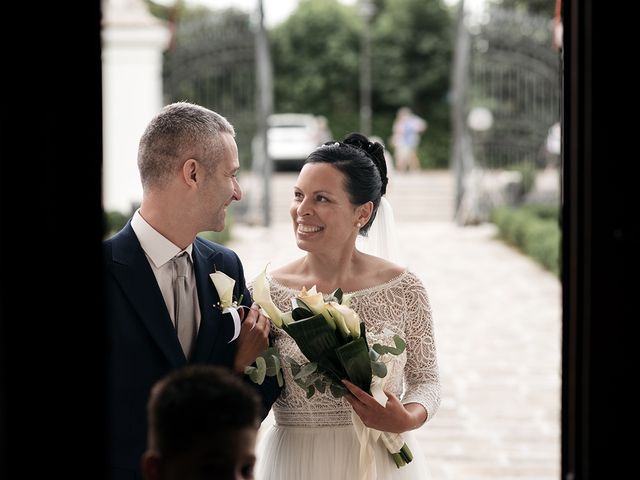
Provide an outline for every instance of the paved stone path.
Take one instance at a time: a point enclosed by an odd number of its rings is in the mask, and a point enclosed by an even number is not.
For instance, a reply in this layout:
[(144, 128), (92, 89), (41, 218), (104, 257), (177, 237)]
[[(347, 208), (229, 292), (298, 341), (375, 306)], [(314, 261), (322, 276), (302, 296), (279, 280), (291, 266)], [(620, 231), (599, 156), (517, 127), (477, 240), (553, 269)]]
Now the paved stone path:
[[(442, 402), (438, 414), (417, 432), (427, 454), (433, 480), (556, 480), (560, 475), (561, 315), (561, 286), (558, 279), (527, 258), (494, 238), (495, 228), (489, 224), (472, 227), (459, 227), (449, 222), (398, 222), (399, 240), (404, 247), (409, 267), (423, 279), (432, 304), (442, 386)], [(274, 267), (303, 254), (295, 245), (291, 226), (287, 223), (279, 223), (269, 228), (235, 224), (231, 246), (243, 260), (248, 278), (255, 276), (269, 260)]]

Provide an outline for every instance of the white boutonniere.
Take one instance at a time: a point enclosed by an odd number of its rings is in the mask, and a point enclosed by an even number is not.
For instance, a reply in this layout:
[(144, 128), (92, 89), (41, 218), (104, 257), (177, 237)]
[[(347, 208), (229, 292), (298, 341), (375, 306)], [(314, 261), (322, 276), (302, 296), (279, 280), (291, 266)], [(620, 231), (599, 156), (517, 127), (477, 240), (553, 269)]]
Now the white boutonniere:
[(220, 309), (224, 313), (230, 313), (234, 323), (234, 333), (229, 343), (235, 340), (238, 336), (240, 332), (241, 320), (238, 310), (248, 307), (240, 304), (242, 300), (242, 294), (238, 300), (233, 300), (233, 293), (235, 285), (235, 280), (227, 275), (223, 272), (215, 270), (214, 266), (214, 273), (210, 274), (210, 277), (218, 294), (220, 301), (214, 306)]

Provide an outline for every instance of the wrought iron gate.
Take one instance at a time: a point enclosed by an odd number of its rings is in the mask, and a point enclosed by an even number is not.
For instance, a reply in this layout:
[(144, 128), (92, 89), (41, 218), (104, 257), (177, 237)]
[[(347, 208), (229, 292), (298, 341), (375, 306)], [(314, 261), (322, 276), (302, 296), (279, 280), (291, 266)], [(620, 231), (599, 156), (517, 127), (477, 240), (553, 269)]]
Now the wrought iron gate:
[(486, 210), (492, 206), (481, 191), (489, 175), (513, 171), (521, 176), (524, 171), (534, 172), (545, 165), (547, 158), (545, 148), (547, 137), (553, 125), (560, 120), (560, 99), (561, 95), (560, 56), (553, 44), (553, 20), (493, 7), (481, 13), (464, 13), (463, 21), (459, 22), (456, 61), (454, 68), (454, 143), (452, 163), (456, 169), (458, 191), (456, 208), (458, 219), (463, 224), (486, 219)]
[(182, 19), (177, 23), (173, 45), (166, 54), (163, 76), (165, 103), (182, 100), (192, 101), (211, 109), (225, 116), (235, 127), (240, 160), (242, 168), (251, 168), (251, 142), (256, 130), (256, 97), (255, 34), (250, 15), (236, 10), (214, 11), (203, 10), (199, 15)]

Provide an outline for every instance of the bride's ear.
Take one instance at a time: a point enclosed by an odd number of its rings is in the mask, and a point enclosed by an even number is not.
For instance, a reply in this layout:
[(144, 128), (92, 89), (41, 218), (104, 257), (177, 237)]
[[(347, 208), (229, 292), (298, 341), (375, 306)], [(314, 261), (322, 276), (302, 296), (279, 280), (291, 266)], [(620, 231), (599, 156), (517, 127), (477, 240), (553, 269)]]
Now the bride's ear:
[(360, 205), (357, 210), (357, 221), (362, 226), (366, 225), (371, 217), (373, 210), (373, 202), (369, 201), (364, 204)]

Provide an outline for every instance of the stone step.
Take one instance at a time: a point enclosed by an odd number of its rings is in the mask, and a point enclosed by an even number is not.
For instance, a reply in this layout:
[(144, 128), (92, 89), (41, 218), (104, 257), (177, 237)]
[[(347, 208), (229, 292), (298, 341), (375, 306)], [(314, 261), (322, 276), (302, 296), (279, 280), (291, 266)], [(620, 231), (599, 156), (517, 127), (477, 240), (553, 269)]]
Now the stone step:
[[(390, 179), (390, 186), (387, 196), (393, 207), (396, 220), (401, 222), (408, 221), (449, 221), (453, 219), (453, 214), (455, 198), (454, 179), (450, 172), (446, 171), (425, 171), (408, 174), (395, 174)], [(271, 200), (271, 218), (274, 223), (290, 222), (289, 209), (291, 205), (293, 188), (297, 176), (297, 172), (277, 172), (272, 178), (270, 189), (272, 193)], [(234, 207), (239, 213), (239, 218), (253, 217), (253, 222), (259, 223), (259, 218), (265, 216), (258, 201), (264, 184), (263, 180), (253, 176), (249, 173), (243, 173), (240, 180), (244, 193), (243, 200)], [(254, 213), (246, 215), (250, 211)]]

